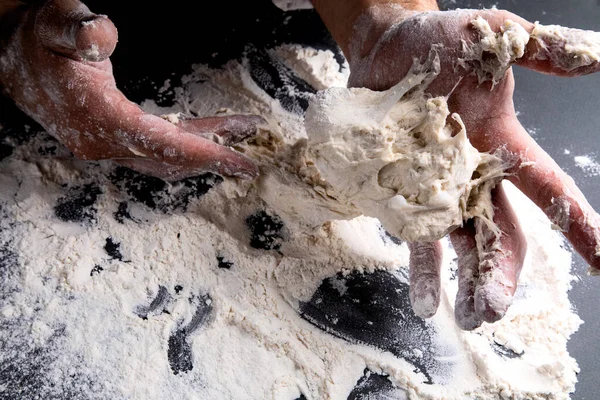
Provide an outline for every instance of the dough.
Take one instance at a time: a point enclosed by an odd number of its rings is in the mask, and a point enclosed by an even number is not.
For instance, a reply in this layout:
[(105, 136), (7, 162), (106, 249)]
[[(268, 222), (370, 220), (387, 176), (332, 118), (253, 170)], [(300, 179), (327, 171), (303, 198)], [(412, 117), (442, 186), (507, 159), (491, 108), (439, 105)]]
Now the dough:
[(481, 154), (469, 143), (463, 123), (457, 114), (452, 115), (453, 125), (446, 121), (450, 114), (445, 97), (429, 98), (423, 91), (439, 71), (439, 63), (436, 57), (426, 66), (416, 65), (406, 78), (388, 91), (376, 92), (366, 89), (333, 88), (319, 93), (311, 102), (307, 111), (305, 125), (308, 136), (308, 157), (315, 165), (321, 176), (331, 187), (328, 194), (344, 206), (349, 214), (358, 213), (378, 218), (390, 233), (409, 241), (432, 241), (440, 238), (461, 224), (464, 219), (479, 216), (490, 219), (493, 214), (488, 193), (502, 175), (503, 163), (498, 157), (488, 154)]
[(506, 165), (498, 156), (479, 152), (469, 143), (463, 123), (457, 113), (451, 116), (453, 123), (446, 122), (450, 114), (445, 97), (431, 98), (425, 94), (426, 86), (439, 74), (439, 61), (433, 54), (425, 65), (416, 64), (402, 81), (387, 91), (377, 92), (366, 89), (331, 88), (320, 92), (311, 99), (305, 118), (305, 127), (308, 139), (299, 139), (294, 146), (282, 146), (283, 138), (276, 137), (273, 129), (263, 131), (244, 152), (261, 161), (261, 176), (257, 183), (260, 195), (283, 219), (317, 227), (330, 220), (351, 219), (361, 215), (378, 218), (389, 233), (408, 241), (431, 241), (439, 239), (468, 219), (478, 215), (495, 231), (492, 221), (491, 189), (502, 177)]
[[(474, 70), (478, 77), (479, 82), (491, 81), (494, 85), (502, 79), (507, 71), (515, 61), (524, 55), (526, 46), (529, 40), (530, 36), (527, 32), (521, 25), (510, 20), (505, 20), (498, 33), (494, 32), (487, 21), (479, 16), (471, 22), (472, 26), (479, 32), (479, 41), (475, 43), (468, 43), (463, 40), (463, 57), (459, 61), (459, 65), (465, 66), (468, 64), (474, 67)], [(493, 54), (495, 57), (485, 57), (486, 54)]]

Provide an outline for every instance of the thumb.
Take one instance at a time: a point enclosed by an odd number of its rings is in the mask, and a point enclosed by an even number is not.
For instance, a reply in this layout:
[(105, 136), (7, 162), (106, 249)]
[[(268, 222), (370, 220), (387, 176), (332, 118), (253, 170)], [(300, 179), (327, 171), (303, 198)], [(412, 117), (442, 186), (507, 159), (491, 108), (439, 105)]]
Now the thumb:
[(44, 47), (70, 58), (77, 60), (91, 61), (95, 62), (107, 59), (115, 49), (117, 41), (117, 30), (113, 23), (105, 16), (92, 13), (84, 4), (77, 0), (50, 0), (43, 3), (37, 11), (34, 24), (34, 33)]

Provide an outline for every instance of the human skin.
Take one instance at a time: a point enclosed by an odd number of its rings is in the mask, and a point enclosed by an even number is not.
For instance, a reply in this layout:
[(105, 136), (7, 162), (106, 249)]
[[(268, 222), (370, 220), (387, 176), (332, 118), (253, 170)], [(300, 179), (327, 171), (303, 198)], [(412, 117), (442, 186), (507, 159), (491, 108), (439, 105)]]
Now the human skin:
[(117, 29), (106, 16), (93, 14), (86, 6), (77, 0), (60, 0), (34, 1), (27, 5), (11, 0), (0, 0), (0, 88), (26, 113), (69, 148), (77, 157), (89, 160), (111, 159), (141, 172), (157, 176), (167, 180), (175, 180), (209, 171), (223, 175), (249, 179), (258, 175), (258, 169), (252, 161), (228, 146), (255, 133), (257, 124), (263, 121), (259, 117), (242, 115), (225, 117), (187, 120), (174, 124), (160, 117), (143, 112), (137, 104), (131, 102), (117, 89), (109, 58), (117, 44)]
[[(439, 12), (436, 2), (431, 0), (313, 0), (313, 4), (348, 59), (351, 72), (349, 86), (383, 90), (388, 89), (405, 77), (415, 58), (425, 60), (433, 45), (444, 45), (436, 47), (441, 63), (441, 72), (428, 88), (429, 95), (448, 96), (450, 111), (460, 114), (465, 124), (471, 143), (481, 152), (494, 152), (499, 149), (511, 166), (507, 177), (558, 225), (573, 246), (591, 266), (591, 272), (600, 271), (600, 219), (573, 181), (529, 135), (518, 121), (513, 103), (514, 79), (512, 70), (508, 70), (503, 79), (492, 87), (492, 82), (479, 83), (471, 68), (456, 68), (456, 60), (462, 56), (462, 40), (475, 42), (479, 35), (470, 23), (478, 16), (483, 17), (497, 33), (506, 19), (517, 22), (530, 34), (534, 24), (511, 13), (500, 10), (468, 10)], [(450, 237), (458, 256), (459, 289), (455, 306), (455, 318), (460, 328), (469, 330), (480, 326), (483, 321), (492, 323), (503, 317), (512, 301), (526, 251), (526, 243), (518, 222), (502, 188), (500, 184), (493, 190), (494, 221), (502, 231), (500, 238), (490, 232), (481, 221), (473, 220), (451, 233)], [(440, 290), (441, 245), (437, 243), (411, 243), (410, 296), (415, 312), (425, 318), (433, 316), (439, 304)], [(540, 47), (537, 41), (529, 40), (524, 57), (516, 61), (519, 65), (543, 73), (564, 76), (575, 76), (597, 72), (600, 68), (598, 63), (568, 71), (550, 61), (569, 57), (560, 46)], [(475, 237), (479, 230), (479, 250)]]

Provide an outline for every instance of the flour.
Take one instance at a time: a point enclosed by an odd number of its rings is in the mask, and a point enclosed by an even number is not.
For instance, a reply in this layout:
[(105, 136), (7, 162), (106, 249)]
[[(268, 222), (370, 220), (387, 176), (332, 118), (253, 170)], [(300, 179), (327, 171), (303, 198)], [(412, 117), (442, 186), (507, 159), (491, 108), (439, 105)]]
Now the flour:
[(591, 177), (600, 175), (600, 164), (595, 160), (593, 156), (587, 155), (581, 155), (579, 156), (575, 156), (574, 159), (575, 164), (584, 171), (587, 175)]
[(333, 87), (345, 87), (349, 76), (349, 69), (346, 61), (341, 67), (336, 60), (334, 53), (330, 50), (317, 50), (310, 47), (305, 47), (298, 45), (293, 45), (286, 44), (277, 47), (270, 52), (273, 56), (281, 61), (289, 68), (294, 71), (297, 76), (312, 86), (315, 90), (324, 90)]
[[(24, 144), (13, 143), (14, 153), (2, 162), (0, 171), (2, 223), (0, 277), (0, 365), (0, 397), (119, 399), (298, 399), (341, 399), (376, 382), (380, 394), (415, 399), (567, 399), (576, 381), (577, 363), (566, 352), (566, 342), (581, 322), (568, 302), (571, 256), (543, 213), (508, 183), (504, 186), (522, 223), (529, 249), (514, 302), (503, 320), (465, 333), (454, 324), (453, 306), (457, 288), (454, 255), (447, 242), (442, 273), (443, 294), (438, 314), (426, 322), (412, 315), (407, 291), (408, 246), (385, 233), (378, 221), (365, 216), (315, 226), (309, 215), (336, 214), (336, 210), (322, 209), (323, 192), (315, 191), (310, 173), (299, 176), (291, 163), (269, 166), (266, 160), (281, 160), (273, 155), (294, 154), (307, 140), (302, 116), (288, 111), (253, 81), (246, 60), (215, 70), (198, 65), (176, 90), (178, 104), (166, 110), (147, 100), (143, 107), (159, 114), (180, 113), (180, 117), (238, 113), (260, 114), (267, 119), (258, 136), (239, 148), (259, 161), (263, 173), (256, 185), (208, 176), (169, 185), (143, 178), (107, 162), (88, 163), (68, 157), (60, 146), (56, 155), (41, 155), (39, 151), (58, 146), (42, 133)], [(302, 207), (277, 219), (275, 210), (291, 195), (303, 201)], [(344, 78), (315, 77), (313, 81), (334, 82)], [(341, 74), (332, 67), (326, 73)]]

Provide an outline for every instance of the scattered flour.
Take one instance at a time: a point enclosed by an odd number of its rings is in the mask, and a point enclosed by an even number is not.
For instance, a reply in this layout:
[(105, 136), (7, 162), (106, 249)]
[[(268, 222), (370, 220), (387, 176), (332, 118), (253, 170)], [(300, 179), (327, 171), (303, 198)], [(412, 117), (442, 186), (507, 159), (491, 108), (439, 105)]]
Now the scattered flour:
[(600, 165), (592, 156), (588, 155), (583, 155), (579, 156), (574, 157), (575, 164), (585, 172), (589, 176), (600, 176)]
[[(261, 162), (262, 176), (255, 186), (227, 180), (198, 199), (191, 199), (186, 212), (162, 212), (133, 201), (106, 178), (115, 171), (110, 162), (88, 163), (66, 157), (42, 156), (37, 152), (47, 140), (43, 135), (16, 147), (12, 155), (0, 164), (3, 260), (0, 264), (0, 356), (0, 397), (23, 391), (32, 384), (37, 397), (140, 399), (296, 399), (302, 394), (308, 399), (346, 399), (366, 369), (385, 375), (412, 399), (568, 399), (576, 381), (577, 364), (566, 351), (567, 340), (581, 322), (568, 302), (571, 256), (543, 213), (508, 183), (504, 185), (524, 228), (529, 248), (515, 301), (502, 321), (466, 333), (454, 324), (453, 306), (458, 284), (451, 274), (456, 267), (452, 250), (446, 249), (442, 278), (444, 290), (438, 315), (423, 323), (432, 338), (416, 337), (420, 344), (406, 350), (414, 357), (430, 357), (446, 367), (429, 371), (431, 382), (410, 362), (386, 350), (322, 330), (298, 315), (303, 303), (310, 300), (324, 278), (355, 272), (389, 271), (403, 285), (407, 285), (408, 246), (386, 239), (377, 220), (366, 217), (328, 223), (316, 229), (302, 219), (287, 218), (279, 243), (267, 251), (249, 248), (247, 218), (280, 203), (277, 196), (294, 195), (305, 200), (301, 213), (333, 212), (320, 209), (320, 195), (286, 164), (268, 166), (264, 161), (277, 159), (274, 154), (295, 153), (298, 140), (307, 140), (302, 116), (287, 111), (253, 82), (245, 62), (231, 62), (219, 71), (198, 65), (176, 90), (179, 100), (175, 107), (162, 110), (149, 100), (143, 107), (161, 114), (177, 112), (202, 116), (233, 113), (261, 114), (267, 121), (258, 136), (240, 148)], [(55, 216), (57, 202), (65, 196), (65, 187), (92, 185), (98, 186), (91, 224), (64, 222)], [(169, 185), (155, 203), (164, 205), (187, 187), (181, 183)], [(310, 62), (292, 64), (302, 56), (288, 53), (290, 65), (307, 66), (299, 75), (309, 73)], [(127, 201), (130, 218), (120, 222), (114, 216)], [(341, 74), (337, 68), (317, 69), (311, 73)], [(315, 82), (336, 82), (338, 78), (313, 77)], [(262, 242), (275, 232), (266, 231), (256, 239)], [(397, 335), (412, 334), (400, 324)], [(119, 243), (119, 257), (115, 257), (114, 243)], [(110, 237), (112, 258), (107, 255)], [(330, 321), (333, 333), (338, 320)], [(409, 306), (399, 312), (412, 314)], [(286, 186), (296, 192), (284, 193)]]
[(349, 69), (346, 61), (342, 67), (336, 62), (334, 53), (330, 50), (316, 50), (314, 48), (291, 44), (287, 44), (276, 47), (270, 51), (272, 55), (283, 62), (287, 67), (296, 72), (298, 76), (317, 90), (322, 90), (334, 87), (345, 87), (349, 76)]

